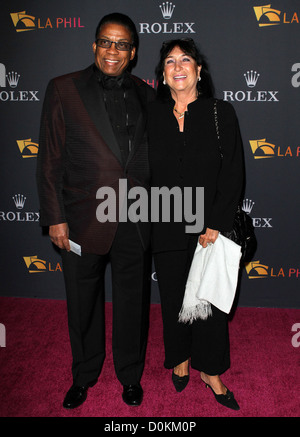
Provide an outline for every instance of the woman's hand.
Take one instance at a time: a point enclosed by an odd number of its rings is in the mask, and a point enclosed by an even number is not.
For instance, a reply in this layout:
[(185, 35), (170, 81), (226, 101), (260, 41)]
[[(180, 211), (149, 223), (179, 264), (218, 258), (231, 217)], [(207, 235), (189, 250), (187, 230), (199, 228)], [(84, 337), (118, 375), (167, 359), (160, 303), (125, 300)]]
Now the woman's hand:
[(208, 244), (213, 244), (216, 240), (219, 234), (219, 231), (208, 228), (207, 227), (205, 234), (201, 234), (199, 238), (199, 243), (203, 246), (201, 247), (206, 248)]

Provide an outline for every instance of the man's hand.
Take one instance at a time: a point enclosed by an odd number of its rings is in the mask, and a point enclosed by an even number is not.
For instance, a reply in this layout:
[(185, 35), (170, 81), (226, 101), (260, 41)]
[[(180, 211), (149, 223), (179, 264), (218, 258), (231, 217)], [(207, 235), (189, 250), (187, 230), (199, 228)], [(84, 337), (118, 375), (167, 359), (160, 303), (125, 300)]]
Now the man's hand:
[(68, 224), (66, 223), (60, 223), (62, 224), (53, 225), (49, 227), (49, 234), (51, 241), (61, 249), (65, 249), (70, 252), (69, 235), (69, 231)]

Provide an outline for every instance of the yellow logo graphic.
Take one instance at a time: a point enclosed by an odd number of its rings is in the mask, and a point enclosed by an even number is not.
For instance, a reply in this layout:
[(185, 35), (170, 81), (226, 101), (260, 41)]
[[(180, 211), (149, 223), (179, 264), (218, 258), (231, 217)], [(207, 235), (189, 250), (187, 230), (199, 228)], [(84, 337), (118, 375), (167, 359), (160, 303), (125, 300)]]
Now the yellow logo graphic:
[(274, 157), (275, 155), (275, 145), (270, 143), (266, 143), (266, 139), (261, 139), (259, 140), (250, 140), (249, 142), (255, 159), (270, 158)]
[(23, 257), (24, 260), (27, 267), (29, 271), (29, 273), (36, 273), (43, 272), (47, 271), (46, 262), (47, 261), (42, 260), (37, 258), (37, 256), (32, 256), (28, 257)]
[(26, 14), (26, 10), (21, 12), (13, 13), (10, 14), (14, 25), (16, 29), (17, 32), (21, 32), (33, 30), (35, 29), (35, 17), (30, 15)]
[(31, 256), (23, 257), (25, 263), (29, 272), (29, 273), (33, 273), (54, 272), (62, 272), (62, 268), (60, 264), (61, 263), (56, 263), (55, 267), (52, 266), (51, 263), (46, 261), (47, 260), (40, 259), (35, 255), (36, 256)]
[(299, 24), (299, 20), (297, 12), (282, 12), (278, 10), (271, 8), (271, 4), (268, 5), (253, 7), (259, 26), (259, 27), (274, 26), (281, 24), (281, 23), (286, 24), (296, 23)]
[(33, 141), (29, 138), (30, 139), (21, 140), (17, 140), (17, 142), (18, 146), (23, 158), (29, 158), (36, 157), (38, 153), (39, 144), (37, 143), (31, 142)]
[(63, 17), (49, 18), (51, 17), (43, 18), (37, 17), (27, 14), (26, 11), (21, 11), (23, 12), (10, 13), (13, 23), (17, 32), (21, 32), (28, 31), (32, 30), (62, 28), (82, 28), (86, 26), (81, 25), (81, 21), (80, 17)]
[(253, 261), (245, 265), (245, 268), (249, 279), (253, 279), (274, 278), (278, 279), (285, 278), (300, 278), (300, 269), (294, 266), (290, 267), (285, 266), (285, 267), (280, 266), (275, 267), (264, 265), (259, 261)]
[(258, 22), (259, 22), (259, 27), (262, 27), (276, 25), (280, 24), (280, 17), (281, 11), (277, 10), (271, 8), (271, 4), (262, 6), (255, 7), (253, 8)]
[(277, 158), (296, 158), (300, 157), (300, 146), (277, 146), (273, 144), (266, 142), (266, 139), (260, 139), (258, 140), (251, 140), (249, 141), (254, 158), (255, 159), (272, 158), (276, 157)]
[(268, 273), (269, 268), (268, 266), (261, 264), (260, 265), (260, 261), (252, 261), (245, 266), (249, 279), (261, 278), (265, 278), (268, 276), (269, 272)]

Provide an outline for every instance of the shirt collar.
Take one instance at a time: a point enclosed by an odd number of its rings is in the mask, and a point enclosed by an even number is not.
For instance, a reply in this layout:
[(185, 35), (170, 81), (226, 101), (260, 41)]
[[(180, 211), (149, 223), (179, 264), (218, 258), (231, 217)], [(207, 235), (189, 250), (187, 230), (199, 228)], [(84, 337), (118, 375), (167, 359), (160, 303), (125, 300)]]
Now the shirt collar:
[(131, 87), (132, 83), (131, 82), (130, 76), (127, 71), (125, 71), (119, 76), (109, 76), (105, 74), (94, 65), (94, 70), (100, 84), (101, 83), (103, 87), (103, 88), (107, 89), (120, 88), (120, 87), (127, 88)]

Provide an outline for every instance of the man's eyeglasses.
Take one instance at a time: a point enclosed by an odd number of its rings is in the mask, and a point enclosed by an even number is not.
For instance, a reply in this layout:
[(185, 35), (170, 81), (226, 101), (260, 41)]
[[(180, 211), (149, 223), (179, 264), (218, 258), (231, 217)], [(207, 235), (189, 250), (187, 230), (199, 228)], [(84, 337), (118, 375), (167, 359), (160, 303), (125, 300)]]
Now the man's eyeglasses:
[(133, 45), (128, 42), (122, 41), (115, 42), (107, 39), (97, 39), (96, 41), (96, 45), (99, 47), (107, 49), (111, 47), (112, 43), (116, 44), (115, 45), (115, 48), (119, 51), (129, 51), (132, 49)]

